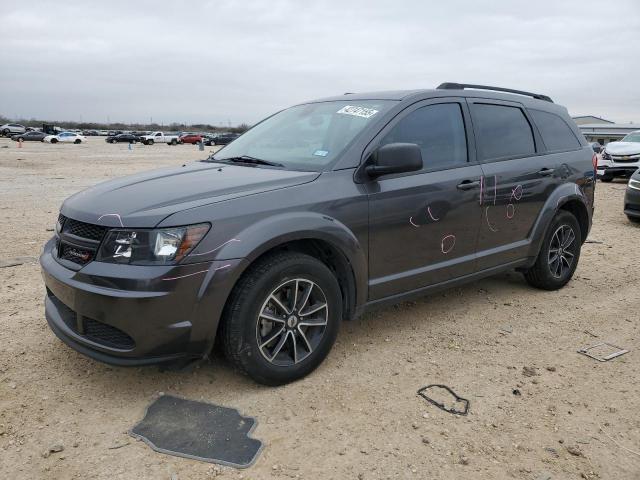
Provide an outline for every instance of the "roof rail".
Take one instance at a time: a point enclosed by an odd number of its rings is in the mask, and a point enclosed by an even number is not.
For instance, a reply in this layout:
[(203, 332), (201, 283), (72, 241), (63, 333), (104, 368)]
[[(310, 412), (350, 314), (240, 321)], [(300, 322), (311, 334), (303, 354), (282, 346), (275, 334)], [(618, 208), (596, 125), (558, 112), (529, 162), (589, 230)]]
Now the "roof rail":
[(439, 85), (436, 89), (453, 90), (473, 89), (494, 91), (508, 93), (517, 94), (527, 96), (552, 103), (554, 103), (552, 99), (548, 96), (529, 92), (505, 88), (471, 84), (465, 84), (446, 82)]

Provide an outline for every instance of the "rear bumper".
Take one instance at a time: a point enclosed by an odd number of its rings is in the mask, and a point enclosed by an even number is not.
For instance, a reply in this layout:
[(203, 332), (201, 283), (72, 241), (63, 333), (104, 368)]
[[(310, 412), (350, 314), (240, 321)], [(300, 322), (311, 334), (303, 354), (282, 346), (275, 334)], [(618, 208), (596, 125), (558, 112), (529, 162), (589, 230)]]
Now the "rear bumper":
[(226, 299), (242, 268), (243, 260), (220, 261), (176, 266), (141, 266), (115, 265), (98, 262), (91, 262), (78, 271), (67, 269), (54, 258), (52, 241), (46, 245), (40, 260), (46, 290), (45, 315), (52, 331), (65, 343), (81, 353), (100, 361), (116, 365), (134, 366), (207, 356), (213, 344), (218, 324)]

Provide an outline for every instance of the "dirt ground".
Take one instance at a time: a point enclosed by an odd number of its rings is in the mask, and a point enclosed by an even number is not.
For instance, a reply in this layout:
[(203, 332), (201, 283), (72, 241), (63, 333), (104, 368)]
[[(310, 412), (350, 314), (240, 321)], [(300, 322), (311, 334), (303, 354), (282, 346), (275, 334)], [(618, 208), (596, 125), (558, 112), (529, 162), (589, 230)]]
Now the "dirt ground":
[[(61, 343), (47, 327), (43, 310), (44, 288), (36, 261), (0, 269), (0, 473), (10, 479), (283, 479), (464, 479), (640, 479), (640, 337), (637, 304), (640, 280), (636, 258), (640, 227), (629, 222), (622, 212), (624, 181), (597, 186), (595, 222), (573, 281), (559, 292), (544, 292), (529, 288), (518, 273), (506, 274), (414, 302), (380, 310), (343, 325), (337, 343), (326, 362), (307, 379), (279, 388), (261, 387), (234, 372), (220, 359), (187, 372), (162, 372), (156, 367), (125, 369), (106, 366), (82, 356)], [(27, 142), (21, 150), (10, 140), (0, 139), (0, 261), (21, 257), (37, 257), (52, 231), (60, 203), (72, 193), (106, 179), (156, 167), (180, 164), (206, 156), (194, 146), (145, 146), (107, 145), (102, 138), (92, 138), (87, 145), (51, 145)], [(148, 404), (162, 392), (232, 407), (259, 420), (253, 435), (266, 445), (255, 465), (244, 471), (161, 454), (126, 433), (142, 417)], [(431, 383), (444, 383), (471, 402), (469, 416), (457, 416), (441, 411), (416, 395), (418, 388)], [(575, 350), (604, 340), (628, 348), (630, 353), (603, 364), (578, 354)], [(48, 456), (42, 454), (57, 444), (65, 448)]]

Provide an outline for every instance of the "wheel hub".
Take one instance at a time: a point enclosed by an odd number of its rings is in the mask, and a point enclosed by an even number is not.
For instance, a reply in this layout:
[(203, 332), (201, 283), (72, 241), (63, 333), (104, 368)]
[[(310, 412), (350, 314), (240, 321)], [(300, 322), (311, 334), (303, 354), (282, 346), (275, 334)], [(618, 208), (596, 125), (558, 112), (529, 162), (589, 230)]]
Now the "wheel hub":
[(298, 318), (294, 315), (292, 315), (288, 317), (287, 322), (287, 326), (291, 329), (295, 328), (296, 327), (298, 323)]

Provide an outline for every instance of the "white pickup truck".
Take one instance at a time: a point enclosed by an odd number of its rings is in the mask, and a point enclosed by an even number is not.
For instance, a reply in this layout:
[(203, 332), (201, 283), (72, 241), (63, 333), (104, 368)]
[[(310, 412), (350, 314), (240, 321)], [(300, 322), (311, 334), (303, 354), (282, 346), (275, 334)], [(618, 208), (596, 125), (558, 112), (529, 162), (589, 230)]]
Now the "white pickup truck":
[(179, 141), (178, 135), (166, 134), (162, 132), (158, 131), (141, 137), (141, 142), (147, 145), (152, 145), (155, 143), (165, 143), (169, 145), (177, 145)]

